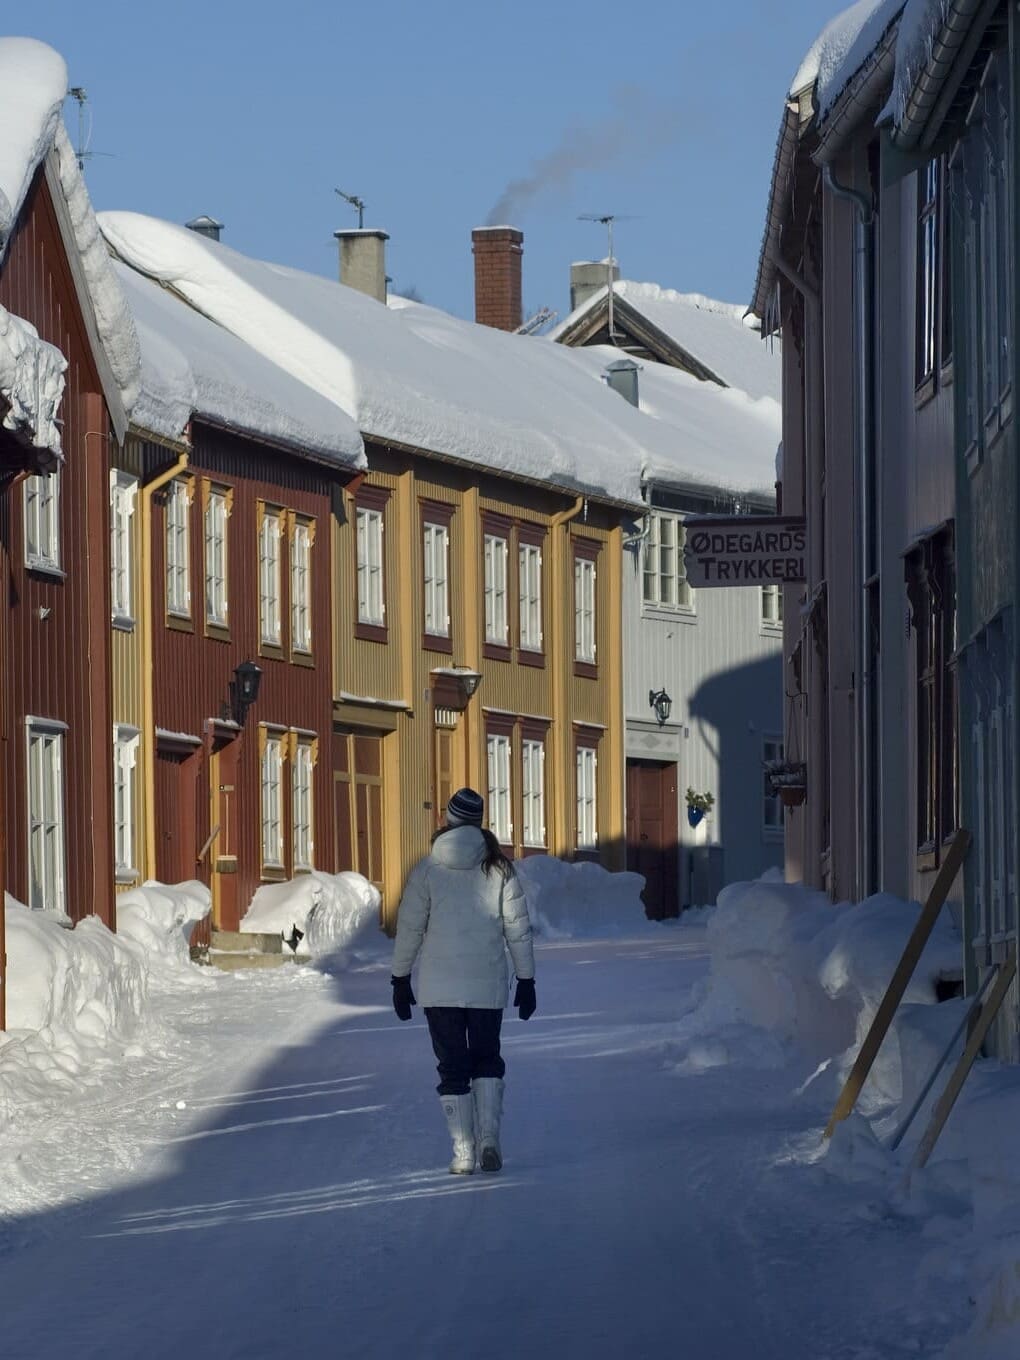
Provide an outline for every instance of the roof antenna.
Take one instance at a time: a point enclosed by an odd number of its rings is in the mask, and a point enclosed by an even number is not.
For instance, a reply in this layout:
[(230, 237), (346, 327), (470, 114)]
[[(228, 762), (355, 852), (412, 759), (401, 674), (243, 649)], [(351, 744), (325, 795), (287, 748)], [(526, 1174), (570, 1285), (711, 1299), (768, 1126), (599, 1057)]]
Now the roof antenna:
[(358, 214), (358, 229), (363, 230), (363, 224), (365, 205), (364, 201), (359, 197), (355, 195), (350, 195), (336, 187), (335, 192), (357, 210)]
[[(88, 155), (87, 142), (85, 129), (86, 109), (88, 98), (87, 92), (84, 87), (71, 87), (68, 91), (68, 96), (74, 98), (78, 104), (78, 144), (76, 154), (79, 170), (83, 172), (85, 160)], [(91, 135), (91, 114), (89, 114), (89, 138)]]
[(610, 344), (615, 345), (616, 341), (614, 322), (614, 282), (613, 271), (615, 262), (613, 248), (613, 225), (616, 220), (631, 220), (615, 214), (583, 214), (577, 219), (606, 225), (608, 238), (607, 275), (608, 321), (608, 335)]

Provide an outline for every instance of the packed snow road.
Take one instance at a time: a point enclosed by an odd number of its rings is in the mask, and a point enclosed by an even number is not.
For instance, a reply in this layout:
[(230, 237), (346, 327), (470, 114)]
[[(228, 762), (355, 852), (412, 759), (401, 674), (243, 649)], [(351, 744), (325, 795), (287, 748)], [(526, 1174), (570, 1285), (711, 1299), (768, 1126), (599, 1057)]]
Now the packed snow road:
[[(508, 1065), (503, 1174), (453, 1178), (428, 1039), (420, 1012), (404, 1026), (391, 1014), (386, 962), (331, 977), (300, 969), (214, 980), (167, 1021), (180, 1037), (180, 1053), (165, 1052), (161, 1080), (151, 1063), (72, 1110), (39, 1133), (45, 1157), (23, 1148), (26, 1181), (48, 1175), (50, 1207), (0, 1218), (0, 1352), (6, 1360), (309, 1357), (523, 1360), (680, 1356), (701, 1360), (838, 1360), (931, 1355), (960, 1322), (926, 1278), (920, 1226), (883, 1217), (847, 1185), (834, 1185), (794, 1156), (815, 1113), (791, 1097), (792, 1073), (721, 1066), (681, 1075), (669, 1068), (668, 1041), (707, 967), (702, 929), (682, 926), (632, 941), (546, 943), (538, 953), (539, 1012), (527, 1025), (509, 1017), (503, 1033)], [(97, 1163), (136, 1163), (115, 1188), (101, 1188), (106, 1169), (87, 1166), (92, 1129)]]

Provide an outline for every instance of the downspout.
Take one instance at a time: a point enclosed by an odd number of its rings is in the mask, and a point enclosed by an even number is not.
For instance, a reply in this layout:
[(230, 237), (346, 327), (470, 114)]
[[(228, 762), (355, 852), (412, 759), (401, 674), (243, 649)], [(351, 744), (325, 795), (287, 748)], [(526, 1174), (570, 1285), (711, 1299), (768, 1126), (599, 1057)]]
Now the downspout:
[(142, 769), (146, 794), (145, 837), (145, 856), (147, 876), (156, 878), (156, 828), (155, 805), (156, 749), (153, 684), (153, 639), (155, 604), (153, 597), (152, 544), (152, 497), (189, 467), (189, 453), (179, 454), (178, 461), (141, 486), (141, 560), (142, 592), (141, 607), (142, 641), (141, 673), (142, 683), (142, 730), (141, 739)]
[[(814, 562), (813, 545), (820, 526), (812, 525), (810, 495), (812, 489), (809, 474), (812, 456), (821, 469), (824, 446), (824, 362), (821, 301), (818, 291), (776, 251), (774, 259), (775, 269), (803, 297), (805, 314), (804, 391), (805, 395), (804, 449), (804, 474), (802, 479), (800, 512), (807, 521), (810, 549), (807, 587), (810, 592), (824, 576), (824, 562), (820, 563), (818, 581), (811, 578)], [(804, 822), (798, 826), (788, 817), (786, 837), (787, 863), (790, 864), (791, 836), (799, 836), (801, 874), (807, 886), (821, 887), (821, 838), (825, 808), (830, 791), (819, 787), (817, 766), (811, 787), (817, 791), (814, 799), (809, 795)], [(805, 706), (805, 718), (792, 720), (800, 723), (799, 747), (810, 768), (818, 749), (812, 742), (812, 719), (809, 699)], [(798, 514), (797, 509), (783, 502), (787, 514)], [(810, 692), (811, 681), (809, 669), (805, 694)]]
[(581, 514), (586, 498), (579, 494), (572, 506), (552, 516), (549, 522), (552, 565), (550, 598), (552, 603), (551, 621), (553, 626), (551, 645), (553, 664), (553, 718), (559, 730), (558, 755), (553, 764), (560, 782), (560, 796), (553, 799), (554, 825), (552, 829), (550, 853), (561, 856), (570, 852), (566, 812), (568, 801), (564, 786), (570, 767), (570, 735), (572, 731), (569, 709), (569, 675), (571, 668), (569, 653), (565, 646), (565, 615), (568, 598), (566, 577), (567, 571), (566, 556), (557, 543), (557, 530)]
[(855, 687), (859, 687), (858, 718), (855, 746), (857, 773), (858, 853), (857, 858), (858, 896), (866, 897), (876, 890), (875, 868), (877, 844), (881, 824), (877, 814), (877, 751), (872, 748), (871, 738), (876, 700), (875, 679), (871, 672), (872, 596), (868, 583), (875, 574), (875, 549), (872, 514), (875, 497), (874, 370), (872, 310), (874, 285), (874, 204), (871, 196), (839, 183), (829, 163), (823, 165), (823, 182), (834, 197), (851, 203), (856, 210), (854, 279), (856, 344), (857, 466), (859, 513), (857, 555), (860, 625), (857, 630), (855, 664)]

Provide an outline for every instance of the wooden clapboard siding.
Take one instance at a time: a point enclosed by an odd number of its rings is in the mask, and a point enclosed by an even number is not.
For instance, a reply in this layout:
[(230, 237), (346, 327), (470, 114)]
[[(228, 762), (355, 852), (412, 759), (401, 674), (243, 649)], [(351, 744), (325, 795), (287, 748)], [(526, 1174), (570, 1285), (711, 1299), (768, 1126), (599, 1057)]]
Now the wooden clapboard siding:
[[(197, 855), (220, 816), (214, 757), (227, 743), (236, 744), (235, 804), (230, 815), (236, 823), (237, 844), (229, 847), (229, 859), (236, 859), (236, 880), (222, 896), (228, 904), (220, 926), (234, 929), (264, 877), (261, 856), (260, 725), (312, 734), (319, 740), (313, 783), (314, 858), (317, 866), (330, 871), (334, 864), (330, 745), (332, 724), (331, 603), (331, 492), (343, 479), (333, 468), (302, 460), (285, 452), (196, 422), (189, 473), (195, 488), (190, 518), (191, 627), (180, 628), (166, 619), (166, 491), (157, 492), (153, 523), (154, 713), (156, 730), (202, 738), (204, 757), (199, 770), (193, 853)], [(258, 559), (258, 518), (260, 501), (315, 521), (315, 539), (312, 549), (312, 664), (295, 663), (289, 652), (289, 547), (283, 545), (281, 612), (285, 647), (272, 653), (260, 646)], [(205, 625), (202, 493), (203, 479), (228, 489), (233, 497), (227, 530), (228, 628), (209, 635)], [(260, 694), (239, 736), (221, 724), (235, 668), (249, 658), (263, 669)], [(283, 770), (286, 877), (292, 873), (290, 762)], [(208, 882), (213, 871), (227, 872), (222, 846), (215, 841), (192, 875)], [(145, 455), (151, 467), (166, 465), (167, 451), (150, 444)], [(157, 841), (162, 821), (173, 812), (157, 803)]]
[(4, 820), (8, 852), (7, 888), (23, 901), (28, 898), (28, 827), (25, 718), (30, 715), (65, 723), (64, 780), (67, 912), (75, 921), (91, 913), (114, 925), (112, 821), (112, 732), (109, 567), (109, 418), (49, 188), (40, 169), (17, 220), (0, 273), (0, 305), (33, 324), (42, 338), (60, 349), (69, 361), (61, 410), (64, 457), (60, 502), (62, 577), (27, 571), (25, 564), (22, 486), (9, 490), (3, 505), (4, 574), (10, 608), (3, 665)]
[[(345, 514), (335, 529), (335, 717), (339, 728), (379, 735), (383, 757), (383, 921), (391, 927), (407, 869), (426, 851), (449, 790), (465, 782), (487, 792), (486, 727), (497, 716), (512, 728), (515, 853), (520, 853), (520, 753), (523, 721), (546, 723), (546, 819), (549, 851), (571, 856), (576, 842), (575, 723), (584, 723), (599, 739), (598, 789), (600, 856), (610, 867), (622, 867), (624, 835), (619, 511), (591, 505), (581, 531), (601, 547), (597, 586), (598, 671), (595, 677), (574, 676), (573, 524), (554, 524), (554, 517), (574, 508), (573, 496), (369, 441), (367, 486), (386, 487), (387, 628), (385, 642), (355, 638), (356, 604), (354, 498), (345, 495)], [(431, 645), (423, 635), (422, 504), (431, 502), (451, 510), (449, 564), (451, 633), (449, 650)], [(525, 664), (517, 646), (517, 528), (520, 524), (543, 530), (543, 665)], [(502, 656), (485, 647), (483, 541), (487, 516), (507, 524), (511, 542), (508, 600), (512, 644)], [(443, 668), (465, 666), (481, 673), (480, 688), (449, 728), (436, 727), (436, 708), (446, 708)], [(353, 864), (349, 779), (335, 755), (334, 774), (343, 830), (334, 833)]]

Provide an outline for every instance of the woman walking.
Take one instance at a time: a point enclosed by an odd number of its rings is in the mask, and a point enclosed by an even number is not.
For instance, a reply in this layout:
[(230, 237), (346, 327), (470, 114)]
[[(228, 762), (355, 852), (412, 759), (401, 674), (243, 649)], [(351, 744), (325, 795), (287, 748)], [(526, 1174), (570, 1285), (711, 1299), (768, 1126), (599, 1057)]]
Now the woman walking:
[(479, 793), (463, 787), (448, 802), (444, 826), (435, 833), (431, 852), (410, 872), (400, 905), (392, 969), (393, 1005), (400, 1020), (409, 1020), (416, 1000), (411, 984), (411, 971), (420, 954), (418, 986), (429, 1027), (440, 1078), (438, 1090), (453, 1143), (452, 1174), (472, 1174), (477, 1159), (483, 1171), (498, 1172), (502, 1166), (500, 1135), (505, 1065), (500, 1053), (500, 1029), (510, 990), (506, 953), (509, 948), (517, 980), (514, 1004), (525, 1021), (536, 1011), (532, 933), (524, 895), (513, 868), (492, 832), (482, 826), (485, 805)]

